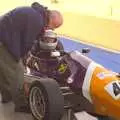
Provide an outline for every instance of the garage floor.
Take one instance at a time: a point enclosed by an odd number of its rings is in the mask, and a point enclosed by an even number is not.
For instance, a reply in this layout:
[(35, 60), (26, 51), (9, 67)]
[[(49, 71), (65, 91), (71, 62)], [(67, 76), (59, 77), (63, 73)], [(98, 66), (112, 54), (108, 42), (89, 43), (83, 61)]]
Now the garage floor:
[[(13, 103), (1, 104), (1, 102), (0, 103), (0, 120), (34, 120), (31, 114), (21, 113), (15, 113), (14, 110), (14, 104)], [(93, 117), (85, 112), (81, 112), (75, 115), (80, 119), (77, 120), (97, 120), (97, 118)], [(67, 120), (67, 118), (66, 114), (65, 114), (62, 120)], [(0, 95), (0, 100), (1, 100), (1, 96)]]

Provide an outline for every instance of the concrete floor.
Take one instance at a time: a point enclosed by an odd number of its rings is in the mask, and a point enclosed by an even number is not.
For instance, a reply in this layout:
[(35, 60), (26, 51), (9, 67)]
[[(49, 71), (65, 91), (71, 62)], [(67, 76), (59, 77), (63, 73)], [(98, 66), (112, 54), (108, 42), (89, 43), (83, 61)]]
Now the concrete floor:
[[(19, 113), (15, 113), (14, 110), (14, 104), (12, 103), (2, 104), (0, 101), (0, 120), (34, 120), (31, 114), (21, 113), (17, 112)], [(77, 117), (77, 120), (97, 120), (97, 118), (93, 117), (85, 112), (79, 112), (81, 113), (77, 113), (75, 116)], [(65, 116), (64, 117), (62, 120), (67, 120)], [(1, 100), (1, 95), (0, 98)]]

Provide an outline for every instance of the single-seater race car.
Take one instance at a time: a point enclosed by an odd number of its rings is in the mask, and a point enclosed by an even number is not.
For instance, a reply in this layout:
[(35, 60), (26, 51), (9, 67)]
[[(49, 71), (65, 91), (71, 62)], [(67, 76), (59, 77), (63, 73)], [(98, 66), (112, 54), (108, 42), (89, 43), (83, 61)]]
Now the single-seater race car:
[(89, 52), (89, 49), (83, 49), (83, 53), (79, 52), (80, 51), (73, 51), (68, 53), (63, 51), (52, 51), (50, 54), (46, 53), (44, 53), (51, 57), (46, 58), (48, 59), (41, 58), (35, 57), (37, 56), (30, 55), (30, 59), (26, 62), (25, 69), (24, 89), (26, 98), (27, 98), (31, 111), (35, 119), (40, 120), (61, 120), (65, 110), (72, 110), (73, 116), (73, 118), (69, 116), (70, 117), (65, 120), (79, 120), (79, 119), (76, 113), (77, 113), (84, 110), (93, 115), (98, 115), (106, 118), (106, 116), (111, 117), (116, 119), (120, 119), (120, 75), (105, 68), (101, 65), (98, 64), (83, 54), (84, 53)]

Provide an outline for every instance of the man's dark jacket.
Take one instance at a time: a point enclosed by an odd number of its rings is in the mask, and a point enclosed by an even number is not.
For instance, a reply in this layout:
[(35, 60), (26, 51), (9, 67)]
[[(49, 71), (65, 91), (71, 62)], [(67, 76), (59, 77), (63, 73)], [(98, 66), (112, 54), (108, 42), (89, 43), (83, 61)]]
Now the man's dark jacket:
[(30, 50), (32, 46), (34, 41), (39, 33), (42, 33), (43, 30), (45, 25), (46, 25), (45, 20), (46, 19), (44, 13), (44, 8), (41, 7), (38, 11), (34, 9), (31, 7), (19, 7), (21, 8), (17, 8), (2, 16), (1, 15), (0, 22), (0, 41), (5, 45), (9, 52), (13, 55), (16, 60), (18, 60), (26, 55), (29, 50)]

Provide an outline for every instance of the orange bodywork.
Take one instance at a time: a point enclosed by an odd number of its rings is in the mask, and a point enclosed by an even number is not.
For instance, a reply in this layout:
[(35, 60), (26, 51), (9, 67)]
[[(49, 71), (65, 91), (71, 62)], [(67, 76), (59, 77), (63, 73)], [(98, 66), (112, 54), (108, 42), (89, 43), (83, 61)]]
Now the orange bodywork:
[(95, 108), (96, 113), (103, 115), (106, 115), (111, 116), (120, 120), (120, 83), (119, 85), (120, 80), (119, 77), (116, 76), (116, 73), (114, 73), (104, 68), (100, 67), (96, 67), (93, 73), (91, 81), (90, 89), (90, 93), (92, 100), (93, 103)]

